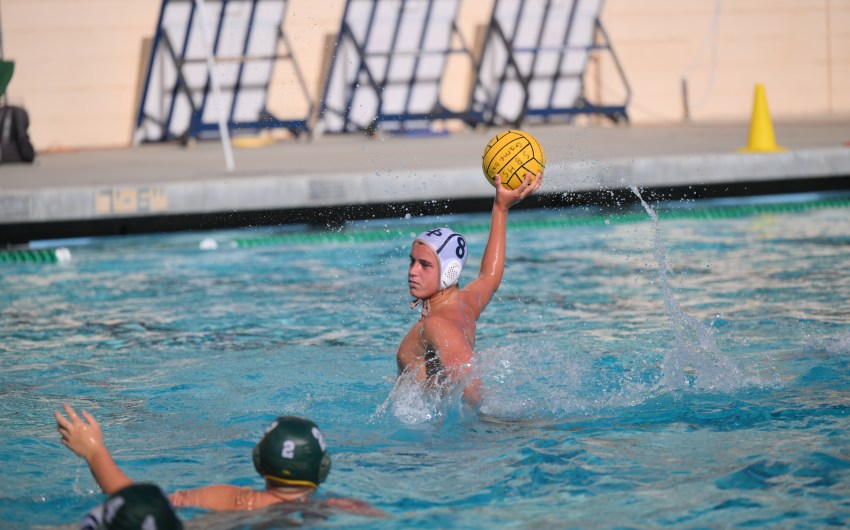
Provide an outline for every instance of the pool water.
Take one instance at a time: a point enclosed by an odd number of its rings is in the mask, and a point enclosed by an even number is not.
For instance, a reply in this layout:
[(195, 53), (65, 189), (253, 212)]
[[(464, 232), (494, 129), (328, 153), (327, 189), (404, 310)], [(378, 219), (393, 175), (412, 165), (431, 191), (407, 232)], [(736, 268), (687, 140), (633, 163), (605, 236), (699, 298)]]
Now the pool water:
[[(510, 213), (506, 279), (479, 321), (476, 368), (487, 389), (480, 415), (464, 408), (453, 395), (440, 401), (396, 381), (395, 347), (419, 315), (408, 308), (406, 272), (411, 235), (431, 226), (450, 225), (466, 235), (472, 253), (460, 283), (473, 279), (486, 238), (486, 214), (358, 222), (330, 232), (301, 227), (93, 239), (71, 247), (73, 259), (65, 264), (3, 264), (0, 274), (0, 424), (0, 519), (4, 528), (43, 528), (75, 524), (103, 497), (83, 463), (60, 444), (51, 413), (67, 401), (96, 415), (118, 464), (135, 480), (156, 482), (167, 491), (216, 483), (262, 487), (249, 456), (264, 427), (279, 414), (306, 415), (321, 425), (335, 461), (319, 496), (354, 496), (387, 511), (387, 519), (272, 511), (249, 514), (208, 514), (198, 510), (180, 510), (189, 528), (264, 528), (296, 524), (326, 528), (812, 528), (850, 524), (850, 228), (847, 207), (755, 208), (744, 198), (740, 203), (637, 204), (609, 210), (551, 209)], [(809, 197), (774, 197), (772, 201), (809, 201)]]

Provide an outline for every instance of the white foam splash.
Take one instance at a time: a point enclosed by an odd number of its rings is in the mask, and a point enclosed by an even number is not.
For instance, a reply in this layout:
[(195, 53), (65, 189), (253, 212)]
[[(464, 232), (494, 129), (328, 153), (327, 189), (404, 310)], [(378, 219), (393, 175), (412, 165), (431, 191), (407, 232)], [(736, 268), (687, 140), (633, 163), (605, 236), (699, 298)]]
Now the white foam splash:
[(378, 406), (372, 418), (385, 415), (388, 411), (398, 420), (407, 425), (414, 425), (434, 422), (442, 416), (442, 400), (436, 393), (425, 390), (415, 380), (412, 374), (402, 374), (397, 378), (391, 391), (382, 404)]
[(55, 250), (55, 257), (59, 263), (63, 263), (70, 262), (72, 258), (72, 255), (70, 249), (66, 247), (60, 247)]
[(850, 354), (850, 333), (828, 336), (822, 337), (810, 337), (806, 345), (805, 351), (809, 353), (819, 353), (829, 356)]
[(647, 204), (636, 186), (631, 186), (631, 190), (639, 199), (652, 221), (654, 233), (654, 247), (659, 282), (661, 286), (663, 299), (673, 328), (674, 337), (673, 350), (666, 353), (662, 366), (663, 375), (662, 386), (672, 389), (691, 387), (707, 390), (732, 390), (754, 382), (743, 376), (739, 367), (720, 351), (714, 338), (713, 330), (683, 310), (673, 295), (669, 278), (670, 270), (666, 246), (661, 236), (660, 226), (656, 212)]
[(218, 249), (218, 242), (213, 238), (204, 238), (199, 244), (199, 248), (202, 250), (214, 250)]

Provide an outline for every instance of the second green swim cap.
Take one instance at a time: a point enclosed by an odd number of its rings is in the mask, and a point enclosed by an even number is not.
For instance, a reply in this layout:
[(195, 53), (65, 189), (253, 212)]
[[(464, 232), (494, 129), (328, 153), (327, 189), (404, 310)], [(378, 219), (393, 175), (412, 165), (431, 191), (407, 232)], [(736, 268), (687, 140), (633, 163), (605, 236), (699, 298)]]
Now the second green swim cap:
[(281, 485), (317, 487), (327, 476), (331, 465), (331, 461), (323, 435), (316, 424), (307, 419), (294, 416), (284, 416), (277, 419), (266, 429), (264, 437), (253, 449), (253, 460), (256, 470), (266, 479)]

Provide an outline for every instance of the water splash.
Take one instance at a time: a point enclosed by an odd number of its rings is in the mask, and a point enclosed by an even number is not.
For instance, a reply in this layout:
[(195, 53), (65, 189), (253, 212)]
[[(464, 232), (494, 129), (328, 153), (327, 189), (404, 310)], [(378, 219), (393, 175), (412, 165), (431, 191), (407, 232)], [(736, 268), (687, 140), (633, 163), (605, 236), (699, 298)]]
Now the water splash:
[(661, 383), (665, 388), (676, 389), (690, 387), (708, 390), (729, 390), (740, 387), (747, 382), (738, 367), (720, 351), (715, 341), (712, 329), (683, 310), (673, 295), (670, 285), (670, 269), (666, 246), (662, 238), (657, 214), (647, 203), (636, 186), (632, 185), (630, 189), (638, 198), (641, 204), (651, 218), (654, 237), (654, 253), (658, 268), (657, 272), (664, 302), (673, 329), (674, 337), (673, 350), (666, 353), (662, 365), (663, 374)]
[(396, 379), (393, 387), (386, 399), (378, 406), (372, 416), (373, 421), (389, 412), (398, 420), (406, 425), (416, 425), (436, 422), (440, 420), (444, 414), (446, 399), (440, 396), (439, 392), (428, 391), (417, 382), (413, 374), (403, 373)]
[(817, 354), (825, 357), (850, 354), (850, 333), (846, 333), (828, 336), (815, 336), (809, 337), (803, 353), (810, 354)]
[(595, 377), (580, 364), (562, 351), (559, 344), (551, 344), (543, 347), (534, 348), (534, 353), (530, 354), (526, 347), (508, 346), (496, 347), (478, 353), (477, 370), (484, 384), (485, 391), (480, 410), (485, 415), (508, 420), (552, 418), (587, 410), (589, 403), (581, 393), (584, 383)]

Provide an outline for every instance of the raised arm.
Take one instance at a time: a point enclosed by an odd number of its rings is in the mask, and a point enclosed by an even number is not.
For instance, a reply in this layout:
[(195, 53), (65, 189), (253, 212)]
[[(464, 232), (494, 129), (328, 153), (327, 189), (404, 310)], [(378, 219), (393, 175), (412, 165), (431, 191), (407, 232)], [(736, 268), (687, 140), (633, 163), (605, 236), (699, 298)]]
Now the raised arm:
[(495, 179), (496, 187), (496, 194), (492, 210), (490, 229), (487, 243), (482, 258), (479, 276), (465, 288), (477, 296), (478, 302), (478, 312), (482, 311), (499, 287), (504, 273), (507, 217), (509, 208), (522, 200), (539, 189), (543, 178), (542, 173), (533, 176), (529, 174), (520, 186), (514, 190), (504, 187), (498, 174)]
[(62, 438), (62, 443), (77, 455), (86, 461), (94, 478), (105, 494), (110, 495), (133, 483), (116, 464), (103, 442), (103, 436), (99, 423), (91, 414), (83, 409), (82, 413), (84, 420), (79, 417), (73, 408), (66, 403), (64, 407), (67, 419), (58, 411), (53, 412), (57, 423), (57, 428)]

